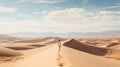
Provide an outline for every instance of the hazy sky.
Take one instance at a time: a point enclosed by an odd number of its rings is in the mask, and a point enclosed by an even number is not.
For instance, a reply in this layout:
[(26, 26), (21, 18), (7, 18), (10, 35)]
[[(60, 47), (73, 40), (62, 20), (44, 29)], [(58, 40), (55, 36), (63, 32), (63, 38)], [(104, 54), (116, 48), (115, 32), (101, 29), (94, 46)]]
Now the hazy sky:
[(96, 32), (108, 30), (119, 30), (120, 28), (120, 0), (0, 0), (0, 33), (6, 33), (25, 32), (64, 32)]

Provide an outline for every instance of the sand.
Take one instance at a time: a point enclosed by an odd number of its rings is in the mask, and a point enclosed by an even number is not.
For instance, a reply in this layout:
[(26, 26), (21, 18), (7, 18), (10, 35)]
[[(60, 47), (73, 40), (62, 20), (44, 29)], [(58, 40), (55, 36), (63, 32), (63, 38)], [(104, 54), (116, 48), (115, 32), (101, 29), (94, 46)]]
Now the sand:
[(63, 52), (62, 54), (65, 59), (66, 57), (67, 62), (68, 60), (70, 64), (69, 63), (69, 67), (120, 67), (120, 61), (112, 60), (114, 59), (109, 59), (99, 56), (94, 55), (80, 51), (70, 48), (66, 47), (63, 47), (62, 53)]
[(23, 55), (23, 53), (10, 49), (2, 47), (0, 47), (0, 56), (19, 56)]
[(74, 39), (71, 39), (71, 40), (63, 44), (65, 46), (78, 50), (82, 51), (93, 54), (98, 55), (104, 55), (108, 53), (106, 52), (108, 52), (106, 48), (102, 48), (89, 45), (82, 43)]
[(31, 44), (28, 46), (38, 47), (42, 47), (46, 45), (36, 44)]
[(48, 49), (41, 52), (37, 52), (37, 53), (23, 60), (22, 60), (15, 65), (14, 67), (25, 67), (23, 66), (28, 67), (41, 67), (39, 66), (46, 67), (58, 67), (57, 63), (56, 62), (57, 55), (57, 51), (56, 47), (50, 47), (52, 48), (48, 48)]
[[(52, 46), (50, 45), (51, 46), (47, 46), (43, 47), (29, 50), (20, 50), (19, 52), (23, 53), (25, 55), (19, 56), (14, 56), (8, 57), (4, 56), (3, 58), (1, 55), (0, 59), (0, 67), (13, 67), (21, 61), (23, 60), (24, 62), (24, 58), (25, 59), (36, 54), (45, 50), (49, 48), (50, 47)], [(10, 57), (10, 61), (1, 61), (1, 59), (5, 58), (4, 57), (8, 60)], [(25, 65), (25, 67), (26, 67), (26, 66)]]
[[(62, 42), (62, 47), (60, 52), (58, 52), (58, 47), (56, 42), (54, 38), (55, 37), (48, 37), (44, 38), (38, 38), (22, 40), (16, 42), (16, 41), (11, 42), (1, 46), (0, 49), (0, 55), (3, 55), (1, 56), (0, 57), (0, 67), (120, 67), (120, 60), (116, 60), (113, 58), (118, 58), (120, 55), (120, 49), (114, 47), (119, 45), (113, 45), (110, 47), (102, 47), (91, 45), (88, 44), (83, 42), (84, 41), (89, 42), (93, 41), (98, 42), (98, 43), (102, 41), (104, 44), (104, 42), (110, 44), (113, 42), (111, 39), (106, 41), (97, 39), (95, 40), (89, 39), (80, 39), (80, 41), (79, 41), (75, 39), (63, 39)], [(117, 39), (112, 39), (115, 40)], [(6, 47), (7, 45), (7, 49)], [(31, 49), (28, 49), (29, 48)]]
[(17, 41), (14, 42), (16, 43), (34, 43), (41, 42), (49, 40), (54, 39), (54, 37), (46, 37), (44, 38), (33, 38), (25, 39)]
[(6, 48), (8, 48), (16, 50), (22, 50), (33, 49), (36, 47), (32, 46), (23, 46), (17, 45), (19, 46), (6, 46)]
[(119, 45), (120, 45), (120, 43), (112, 43), (106, 47), (111, 47), (114, 46), (112, 47)]

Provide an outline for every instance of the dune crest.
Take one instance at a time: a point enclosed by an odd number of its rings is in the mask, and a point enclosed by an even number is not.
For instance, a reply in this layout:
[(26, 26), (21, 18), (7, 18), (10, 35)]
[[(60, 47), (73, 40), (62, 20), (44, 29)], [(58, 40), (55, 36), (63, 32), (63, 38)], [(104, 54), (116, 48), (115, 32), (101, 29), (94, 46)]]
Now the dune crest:
[(36, 43), (45, 41), (50, 40), (55, 38), (53, 37), (47, 37), (43, 38), (37, 38), (33, 39), (35, 38), (31, 39), (27, 39), (23, 40), (15, 41), (15, 43)]

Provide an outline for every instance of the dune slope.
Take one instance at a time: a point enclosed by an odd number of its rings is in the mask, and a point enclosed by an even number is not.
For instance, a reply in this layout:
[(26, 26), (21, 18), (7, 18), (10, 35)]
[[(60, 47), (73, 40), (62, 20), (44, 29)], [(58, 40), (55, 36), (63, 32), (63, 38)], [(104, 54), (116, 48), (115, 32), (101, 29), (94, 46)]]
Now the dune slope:
[(82, 43), (76, 40), (73, 39), (63, 44), (65, 46), (69, 47), (82, 51), (96, 55), (102, 55), (100, 56), (107, 54), (108, 50), (106, 48), (102, 48), (89, 45)]
[(15, 65), (14, 67), (58, 67), (57, 62), (56, 64), (57, 51), (57, 47), (53, 46), (54, 47), (51, 47), (41, 52), (39, 51), (35, 52), (37, 53), (33, 55), (28, 57), (29, 58), (27, 58), (23, 60), (22, 60)]
[(25, 50), (30, 49), (34, 49), (36, 47), (30, 46), (6, 46), (6, 48), (8, 48), (16, 50)]
[(14, 50), (2, 47), (0, 47), (0, 56), (19, 56), (24, 55), (20, 52), (18, 52)]
[(98, 56), (91, 54), (80, 51), (67, 47), (63, 47), (61, 53), (62, 57), (68, 61), (69, 61), (69, 65), (68, 63), (69, 67), (120, 67), (120, 61), (112, 60), (114, 59), (109, 59), (99, 56)]

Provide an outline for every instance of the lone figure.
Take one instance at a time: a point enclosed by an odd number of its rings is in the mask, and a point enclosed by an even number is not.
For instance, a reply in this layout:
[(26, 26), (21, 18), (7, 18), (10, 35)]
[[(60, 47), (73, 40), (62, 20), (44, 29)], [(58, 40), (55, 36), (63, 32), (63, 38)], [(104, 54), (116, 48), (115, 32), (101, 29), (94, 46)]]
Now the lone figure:
[(60, 52), (61, 46), (61, 41), (57, 36), (56, 38), (57, 41), (58, 45), (57, 43), (58, 48), (58, 52)]

